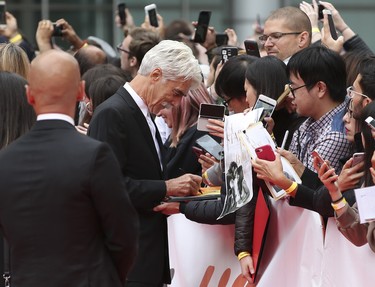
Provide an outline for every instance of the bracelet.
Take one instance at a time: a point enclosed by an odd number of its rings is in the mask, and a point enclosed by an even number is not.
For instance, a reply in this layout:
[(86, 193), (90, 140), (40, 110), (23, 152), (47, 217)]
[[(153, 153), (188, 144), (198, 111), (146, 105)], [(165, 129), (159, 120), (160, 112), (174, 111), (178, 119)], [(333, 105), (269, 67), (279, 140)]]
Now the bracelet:
[(17, 35), (13, 37), (9, 40), (11, 43), (15, 43), (21, 41), (22, 39), (22, 35), (21, 34), (17, 34)]
[(285, 192), (288, 194), (292, 192), (296, 189), (298, 185), (297, 182), (293, 182), (289, 188), (285, 189)]
[(245, 251), (244, 252), (240, 252), (237, 257), (238, 257), (238, 260), (240, 260), (247, 256), (250, 256), (250, 253)]
[(312, 33), (320, 33), (320, 29), (318, 27), (314, 27), (313, 29), (312, 27)]
[(343, 196), (340, 197), (340, 198), (334, 201), (332, 201), (333, 204), (337, 204), (339, 202), (343, 199)]
[(342, 33), (346, 30), (350, 28), (347, 26), (342, 30), (339, 32)]
[(344, 207), (346, 207), (344, 206), (348, 203), (347, 202), (345, 198), (341, 198), (343, 199), (340, 202), (336, 203), (331, 203), (331, 205), (335, 211), (336, 211)]

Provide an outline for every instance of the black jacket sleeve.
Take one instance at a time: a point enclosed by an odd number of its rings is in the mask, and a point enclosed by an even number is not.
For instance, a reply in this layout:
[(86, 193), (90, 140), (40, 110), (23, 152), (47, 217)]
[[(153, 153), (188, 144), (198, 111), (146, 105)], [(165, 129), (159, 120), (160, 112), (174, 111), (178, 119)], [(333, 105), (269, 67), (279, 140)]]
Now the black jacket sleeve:
[(365, 52), (371, 54), (373, 54), (373, 52), (367, 45), (359, 35), (356, 35), (354, 36), (345, 42), (343, 46), (344, 48), (347, 52), (352, 51), (358, 51)]
[(251, 254), (252, 252), (253, 235), (254, 221), (255, 210), (259, 189), (260, 186), (255, 174), (253, 171), (253, 197), (249, 203), (240, 208), (236, 211), (235, 226), (235, 236), (234, 251), (237, 256), (241, 252), (245, 251)]
[[(318, 213), (324, 217), (334, 217), (334, 211), (331, 205), (331, 198), (328, 191), (325, 186), (321, 186), (319, 189), (313, 190), (303, 185), (298, 185), (298, 189), (294, 198), (290, 198), (289, 204), (293, 206), (297, 206), (314, 211)], [(355, 199), (354, 190), (346, 190), (343, 195), (347, 200), (349, 205), (354, 205)]]
[(231, 213), (218, 220), (217, 219), (221, 213), (223, 208), (225, 197), (225, 184), (223, 184), (221, 188), (221, 196), (220, 200), (191, 201), (186, 203), (180, 203), (180, 212), (184, 214), (187, 219), (200, 223), (213, 225), (218, 224), (226, 225), (235, 223), (235, 213)]

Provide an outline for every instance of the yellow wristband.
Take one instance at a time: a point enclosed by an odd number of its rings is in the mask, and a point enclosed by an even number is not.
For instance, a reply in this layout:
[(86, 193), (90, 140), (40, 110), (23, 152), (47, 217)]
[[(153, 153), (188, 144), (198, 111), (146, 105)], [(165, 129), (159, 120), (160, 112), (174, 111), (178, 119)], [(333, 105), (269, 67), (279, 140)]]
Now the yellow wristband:
[(22, 39), (22, 35), (21, 34), (17, 34), (17, 35), (13, 37), (9, 40), (11, 43), (15, 43), (21, 41)]
[(248, 256), (250, 256), (250, 253), (248, 252), (240, 252), (238, 255), (238, 260), (240, 260), (245, 257)]
[(295, 182), (293, 182), (289, 188), (285, 189), (285, 192), (288, 194), (292, 192), (297, 188), (298, 184)]
[(331, 203), (331, 205), (335, 211), (336, 211), (344, 207), (346, 207), (344, 206), (348, 203), (347, 202), (345, 198), (341, 198), (343, 199), (337, 203)]
[(313, 29), (312, 27), (312, 33), (320, 33), (320, 31), (318, 27), (314, 27)]

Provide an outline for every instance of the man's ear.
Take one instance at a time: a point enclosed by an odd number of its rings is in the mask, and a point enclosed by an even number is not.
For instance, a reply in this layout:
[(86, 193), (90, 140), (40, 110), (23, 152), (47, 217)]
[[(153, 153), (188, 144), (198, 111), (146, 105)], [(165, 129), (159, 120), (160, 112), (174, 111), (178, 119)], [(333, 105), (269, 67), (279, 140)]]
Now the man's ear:
[(129, 63), (131, 67), (136, 67), (138, 66), (139, 68), (139, 65), (136, 57), (135, 56), (131, 56), (129, 59)]
[(318, 81), (316, 85), (318, 89), (318, 97), (321, 98), (326, 95), (327, 91), (328, 91), (326, 83), (322, 82), (324, 81)]
[(29, 85), (25, 85), (26, 93), (27, 100), (29, 104), (33, 106), (35, 104), (35, 100), (33, 96), (32, 95)]
[(310, 37), (309, 32), (305, 31), (301, 33), (299, 38), (299, 42), (298, 44), (299, 48), (304, 48), (308, 46), (310, 42)]
[(150, 74), (150, 78), (151, 76), (152, 81), (158, 81), (162, 79), (162, 70), (159, 68), (154, 69)]

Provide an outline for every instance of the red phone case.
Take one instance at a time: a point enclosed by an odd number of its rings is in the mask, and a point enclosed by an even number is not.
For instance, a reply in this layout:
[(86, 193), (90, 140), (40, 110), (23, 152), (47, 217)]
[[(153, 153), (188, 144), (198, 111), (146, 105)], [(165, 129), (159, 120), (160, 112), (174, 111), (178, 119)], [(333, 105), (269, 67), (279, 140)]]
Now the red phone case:
[(192, 145), (192, 149), (196, 156), (199, 158), (200, 156), (201, 155), (205, 153), (203, 149), (193, 146)]
[(257, 157), (261, 159), (270, 161), (274, 161), (276, 158), (275, 154), (270, 145), (263, 145), (265, 146), (261, 146), (255, 149), (255, 151), (257, 155)]

